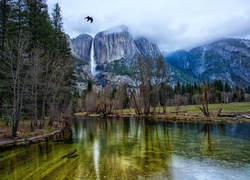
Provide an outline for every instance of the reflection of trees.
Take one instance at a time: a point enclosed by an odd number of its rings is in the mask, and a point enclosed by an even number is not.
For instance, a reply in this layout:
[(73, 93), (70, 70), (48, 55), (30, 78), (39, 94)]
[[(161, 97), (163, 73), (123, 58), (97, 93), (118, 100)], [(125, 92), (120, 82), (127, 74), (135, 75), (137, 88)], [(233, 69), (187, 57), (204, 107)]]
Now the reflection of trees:
[[(78, 149), (83, 149), (80, 154), (84, 153), (84, 162), (88, 161), (89, 165), (81, 165), (81, 168), (78, 168), (77, 173), (82, 175), (81, 169), (86, 169), (96, 175), (91, 175), (91, 177), (95, 176), (95, 178), (107, 176), (107, 178), (116, 179), (120, 179), (122, 176), (125, 179), (137, 179), (139, 176), (144, 177), (149, 177), (154, 174), (158, 174), (162, 172), (166, 173), (167, 171), (171, 172), (167, 164), (171, 159), (170, 153), (171, 149), (170, 136), (167, 127), (167, 123), (161, 124), (157, 124), (156, 122), (144, 119), (99, 119), (90, 119), (77, 122), (80, 123), (73, 126), (80, 129), (74, 129), (75, 138), (76, 136), (80, 140)], [(82, 164), (82, 157), (79, 157), (79, 164)], [(93, 157), (96, 153), (99, 157)], [(98, 168), (98, 174), (95, 172)], [(98, 149), (96, 148), (98, 142)]]
[(211, 124), (206, 123), (202, 128), (201, 132), (204, 132), (204, 139), (205, 151), (209, 154), (211, 154), (213, 151), (212, 143), (211, 134)]
[(166, 164), (167, 162), (168, 164), (171, 159), (171, 157), (169, 152), (171, 152), (171, 147), (168, 129), (158, 124), (154, 121), (146, 120), (147, 119), (143, 120), (144, 126), (142, 127), (144, 127), (143, 131), (141, 135), (143, 136), (142, 140), (144, 144), (144, 148), (141, 148), (141, 152), (142, 156), (139, 157), (135, 162), (138, 167), (143, 168), (143, 170), (146, 176), (149, 176), (157, 172), (167, 172), (167, 174), (171, 174), (171, 170), (167, 168), (169, 168)]
[[(172, 152), (189, 157), (196, 157), (194, 156), (204, 157), (204, 155), (211, 156), (221, 159), (226, 156), (222, 154), (221, 143), (218, 139), (213, 139), (212, 132), (216, 131), (218, 133), (223, 134), (224, 128), (221, 124), (213, 124), (185, 123), (187, 122), (180, 123), (160, 122), (152, 121), (148, 119), (135, 119), (131, 118), (117, 119), (90, 118), (76, 121), (74, 133), (74, 137), (77, 137), (77, 146), (79, 156), (77, 159), (78, 168), (74, 172), (84, 179), (101, 179), (105, 176), (108, 179), (121, 179), (121, 177), (125, 179), (137, 179), (141, 177), (150, 178), (164, 173), (164, 177), (172, 179)], [(198, 129), (202, 136), (197, 136), (195, 129)]]
[[(9, 174), (10, 179), (17, 179), (18, 175), (26, 179), (36, 179), (40, 175), (44, 179), (127, 179), (162, 178), (173, 179), (172, 170), (173, 160), (172, 153), (190, 158), (211, 156), (215, 159), (224, 160), (234, 162), (249, 161), (246, 152), (248, 152), (249, 146), (245, 141), (240, 141), (233, 138), (228, 139), (226, 135), (228, 132), (234, 130), (234, 124), (223, 125), (219, 124), (182, 123), (158, 122), (147, 119), (135, 119), (131, 118), (117, 119), (89, 118), (87, 119), (77, 119), (72, 126), (72, 131), (74, 139), (78, 143), (60, 142), (52, 143), (48, 141), (40, 144), (36, 144), (32, 145), (28, 148), (21, 148), (20, 151), (13, 149), (11, 153), (1, 152), (0, 165), (0, 171)], [(75, 149), (77, 149), (76, 155), (68, 158), (61, 158), (70, 152)], [(216, 136), (216, 133), (222, 134), (224, 137)], [(197, 136), (197, 129), (199, 130), (200, 136)], [(232, 147), (232, 141), (235, 142)]]

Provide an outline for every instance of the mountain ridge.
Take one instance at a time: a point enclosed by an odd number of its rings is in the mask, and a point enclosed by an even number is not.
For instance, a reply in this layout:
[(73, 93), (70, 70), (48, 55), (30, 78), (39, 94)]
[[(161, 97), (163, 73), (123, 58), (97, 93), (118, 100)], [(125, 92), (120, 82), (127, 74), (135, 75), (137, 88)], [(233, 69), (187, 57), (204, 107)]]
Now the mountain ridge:
[(250, 83), (250, 71), (249, 73), (250, 65), (250, 40), (245, 39), (228, 38), (220, 40), (200, 46), (194, 48), (189, 51), (181, 50), (178, 51), (165, 56), (165, 58), (168, 63), (182, 71), (186, 71), (192, 74), (192, 76), (200, 81), (213, 81), (217, 79), (230, 83), (232, 86), (236, 86), (240, 83), (245, 86), (248, 86)]
[[(193, 48), (188, 51), (184, 50), (180, 50), (164, 55), (165, 61), (169, 64), (170, 84), (174, 86), (178, 81), (182, 83), (201, 83), (205, 81), (213, 81), (219, 79), (224, 82), (228, 82), (231, 86), (235, 86), (239, 85), (246, 86), (250, 86), (250, 40), (235, 38), (225, 38), (199, 46)], [(82, 34), (75, 38), (70, 40), (70, 44), (72, 49), (72, 54), (87, 63), (83, 67), (78, 66), (78, 71), (81, 69), (86, 72), (78, 74), (79, 78), (83, 74), (85, 74), (85, 77), (80, 79), (90, 79), (97, 84), (101, 85), (112, 84), (118, 85), (122, 82), (129, 81), (129, 73), (127, 67), (130, 61), (140, 55), (145, 57), (149, 56), (154, 57), (162, 55), (157, 45), (152, 43), (144, 37), (134, 39), (127, 28), (121, 28), (116, 31), (116, 29), (98, 32), (94, 37), (87, 34)], [(90, 63), (92, 57), (96, 63), (96, 69), (99, 73), (95, 74), (90, 72)], [(91, 48), (94, 44), (94, 56), (91, 57)]]

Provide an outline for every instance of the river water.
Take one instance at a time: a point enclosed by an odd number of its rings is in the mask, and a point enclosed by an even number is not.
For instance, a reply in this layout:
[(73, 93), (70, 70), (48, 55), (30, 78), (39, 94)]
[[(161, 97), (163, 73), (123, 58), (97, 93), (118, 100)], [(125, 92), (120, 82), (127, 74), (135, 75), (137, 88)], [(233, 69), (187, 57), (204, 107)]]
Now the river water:
[(140, 179), (199, 180), (236, 180), (242, 180), (249, 179), (250, 175), (250, 123), (198, 123), (155, 121), (147, 119), (123, 118), (115, 119), (79, 117), (73, 121), (72, 128), (72, 139), (67, 141), (49, 141), (0, 151), (0, 180), (9, 179), (13, 180), (26, 179), (67, 179), (71, 180), (76, 179), (95, 179), (99, 180), (104, 179)]

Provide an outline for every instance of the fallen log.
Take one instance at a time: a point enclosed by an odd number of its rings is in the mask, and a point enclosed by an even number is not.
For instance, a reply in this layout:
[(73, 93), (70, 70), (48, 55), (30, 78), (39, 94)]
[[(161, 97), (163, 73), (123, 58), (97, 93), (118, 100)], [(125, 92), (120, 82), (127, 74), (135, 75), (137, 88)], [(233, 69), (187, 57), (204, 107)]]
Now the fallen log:
[(218, 117), (238, 117), (234, 114), (219, 114)]
[(239, 115), (236, 117), (241, 118), (243, 118), (250, 119), (250, 115)]
[(61, 159), (66, 158), (68, 158), (73, 155), (77, 152), (77, 149), (74, 150), (74, 151), (67, 154), (61, 157)]
[(182, 113), (187, 113), (187, 111), (185, 110), (179, 110), (177, 111), (170, 111), (170, 113), (177, 113), (175, 114)]

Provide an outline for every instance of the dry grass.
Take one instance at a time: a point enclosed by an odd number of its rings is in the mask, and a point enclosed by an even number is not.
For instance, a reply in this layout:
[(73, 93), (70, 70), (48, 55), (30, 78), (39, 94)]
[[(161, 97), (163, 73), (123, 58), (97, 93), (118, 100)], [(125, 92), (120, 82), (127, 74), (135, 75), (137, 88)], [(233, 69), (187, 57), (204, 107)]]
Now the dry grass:
[[(50, 133), (61, 128), (62, 127), (62, 123), (56, 122), (55, 121), (52, 127), (48, 126), (48, 122), (45, 121), (44, 126), (41, 130), (38, 126), (34, 127), (34, 130), (32, 131), (31, 132), (30, 121), (26, 120), (23, 120), (19, 122), (19, 124), (17, 134), (17, 138), (27, 138), (41, 135)], [(12, 127), (10, 124), (6, 126), (6, 124), (4, 120), (0, 120), (0, 139), (9, 138), (13, 137), (12, 136)]]

